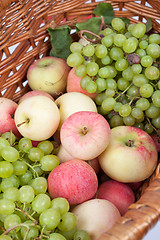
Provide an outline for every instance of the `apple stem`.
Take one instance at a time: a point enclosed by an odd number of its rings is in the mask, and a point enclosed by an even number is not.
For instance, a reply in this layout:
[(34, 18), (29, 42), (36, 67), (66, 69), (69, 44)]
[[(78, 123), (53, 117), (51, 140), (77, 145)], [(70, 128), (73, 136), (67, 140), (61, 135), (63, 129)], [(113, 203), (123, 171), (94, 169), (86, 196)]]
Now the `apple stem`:
[(83, 135), (86, 135), (88, 131), (87, 127), (84, 127), (82, 130)]
[(126, 146), (131, 147), (135, 146), (134, 145), (134, 141), (132, 140), (128, 140), (128, 143), (127, 141)]
[(24, 124), (26, 123), (30, 123), (28, 122), (30, 121), (28, 117), (26, 120), (18, 124), (17, 123), (17, 127), (19, 127)]

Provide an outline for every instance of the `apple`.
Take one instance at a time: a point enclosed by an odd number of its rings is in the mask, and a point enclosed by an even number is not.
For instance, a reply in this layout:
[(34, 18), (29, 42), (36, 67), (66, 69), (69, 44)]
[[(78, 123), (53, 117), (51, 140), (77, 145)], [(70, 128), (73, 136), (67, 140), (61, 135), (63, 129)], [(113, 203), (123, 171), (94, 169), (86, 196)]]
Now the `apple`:
[(93, 100), (97, 94), (98, 93), (90, 93), (87, 91), (82, 89), (80, 85), (81, 77), (76, 76), (75, 71), (76, 67), (75, 67), (71, 69), (68, 75), (67, 80), (67, 84), (66, 91), (69, 92), (79, 92), (84, 94), (92, 98)]
[(90, 160), (99, 156), (106, 148), (109, 143), (110, 139), (110, 127), (106, 119), (101, 115), (95, 112), (87, 111), (80, 111), (74, 113), (67, 118), (64, 122), (61, 128), (60, 133), (60, 137), (61, 143), (68, 153), (72, 155), (74, 157), (83, 160)]
[(98, 162), (98, 157), (95, 158), (87, 161), (86, 161), (94, 170), (96, 173), (97, 175), (100, 169), (99, 160)]
[(49, 94), (47, 92), (35, 90), (31, 90), (33, 91), (30, 91), (24, 94), (19, 100), (18, 104), (19, 104), (24, 100), (30, 97), (39, 95), (46, 96), (53, 100), (54, 102), (54, 98)]
[(100, 236), (111, 228), (120, 217), (120, 214), (118, 210), (115, 205), (108, 201), (104, 199), (92, 199), (87, 201), (86, 201), (74, 207), (72, 211), (76, 216), (77, 218), (77, 229), (82, 229), (88, 232), (90, 236), (91, 240), (95, 240), (99, 239)]
[(97, 108), (95, 102), (89, 97), (82, 93), (76, 92), (72, 92), (68, 93), (65, 93), (57, 98), (55, 101), (55, 102), (59, 109), (60, 113), (60, 120), (59, 129), (60, 129), (64, 121), (72, 114), (79, 111), (90, 111), (97, 112)]
[(56, 97), (65, 92), (67, 81), (67, 77), (70, 70), (70, 68), (67, 64), (65, 60), (60, 58), (48, 56), (38, 59), (38, 60), (31, 64), (27, 72), (27, 76), (28, 82), (29, 85), (32, 90), (38, 90), (46, 92), (50, 94), (54, 97)]
[(98, 181), (97, 176), (95, 172), (91, 166), (84, 161), (76, 159), (73, 159), (66, 162), (62, 163), (50, 172), (49, 176), (48, 177), (48, 190), (50, 195), (52, 199), (58, 197), (63, 197), (67, 199), (70, 205), (73, 205), (81, 203), (87, 200), (92, 198), (95, 194), (97, 190), (98, 186)]
[(154, 142), (151, 136), (144, 131), (138, 128), (129, 126), (119, 126), (111, 129), (111, 135), (109, 144), (103, 153), (98, 157), (100, 165), (104, 172), (110, 177), (115, 180), (122, 182), (137, 182), (142, 181), (149, 177), (152, 174), (156, 167), (158, 158), (158, 153)]
[(153, 133), (151, 136), (154, 141), (158, 152), (160, 152), (160, 136), (157, 135), (159, 134)]
[(60, 119), (60, 114), (56, 104), (49, 97), (43, 96), (35, 96), (28, 98), (21, 102), (16, 109), (14, 117), (15, 123), (21, 135), (35, 141), (42, 141), (47, 139), (51, 137), (54, 133), (57, 130)]
[(100, 184), (98, 189), (96, 198), (101, 199), (105, 199), (113, 203), (117, 208), (122, 216), (127, 212), (129, 206), (135, 202), (135, 195), (133, 191), (127, 184), (123, 183), (113, 180), (109, 180)]
[(12, 100), (4, 97), (0, 97), (0, 134), (4, 134), (3, 133), (12, 131), (17, 138), (20, 138), (21, 136), (21, 135), (16, 126), (14, 119), (14, 114), (18, 106), (18, 104)]

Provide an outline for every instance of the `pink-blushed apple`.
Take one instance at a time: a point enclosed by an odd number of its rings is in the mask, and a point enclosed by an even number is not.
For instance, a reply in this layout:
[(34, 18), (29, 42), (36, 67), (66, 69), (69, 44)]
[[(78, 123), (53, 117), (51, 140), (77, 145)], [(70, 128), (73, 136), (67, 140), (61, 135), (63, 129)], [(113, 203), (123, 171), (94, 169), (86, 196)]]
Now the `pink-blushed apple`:
[(115, 205), (108, 201), (104, 199), (92, 199), (87, 201), (86, 201), (74, 207), (72, 211), (76, 216), (77, 218), (77, 225), (76, 225), (78, 229), (82, 229), (88, 232), (90, 236), (91, 240), (98, 240), (101, 235), (102, 234), (110, 229), (120, 217), (121, 216), (118, 210)]
[(12, 131), (18, 139), (19, 138), (21, 137), (21, 135), (16, 126), (14, 119), (14, 114), (18, 106), (18, 104), (12, 100), (4, 97), (0, 97), (0, 134), (4, 134), (3, 133)]
[(60, 133), (60, 137), (61, 143), (68, 153), (72, 155), (73, 157), (84, 160), (90, 160), (97, 157), (105, 150), (109, 143), (110, 139), (110, 127), (106, 119), (101, 115), (95, 112), (87, 111), (81, 111), (74, 113), (67, 118), (64, 122), (61, 128)]
[(66, 198), (69, 201), (70, 205), (73, 205), (81, 203), (87, 200), (92, 198), (95, 194), (97, 190), (98, 186), (98, 179), (96, 174), (92, 167), (84, 161), (76, 159), (73, 159), (66, 162), (62, 163), (57, 167), (51, 171), (48, 177), (48, 190), (51, 197), (51, 198), (62, 197)]
[(144, 181), (138, 181), (140, 182), (135, 182), (125, 183), (135, 192), (139, 189), (143, 182)]
[(64, 121), (72, 114), (79, 111), (90, 111), (97, 112), (97, 108), (95, 102), (89, 97), (82, 93), (76, 92), (69, 92), (71, 93), (67, 93), (63, 94), (56, 99), (55, 102), (57, 105), (59, 109), (60, 113), (60, 120), (59, 129), (60, 129)]
[(111, 129), (111, 135), (109, 144), (103, 153), (98, 157), (100, 165), (104, 172), (110, 177), (115, 180), (122, 182), (137, 182), (145, 180), (147, 178), (152, 174), (156, 167), (158, 158), (158, 153), (154, 142), (150, 135), (144, 131), (138, 128), (129, 126), (119, 126)]
[(46, 56), (46, 57), (41, 58), (31, 64), (27, 72), (27, 76), (28, 82), (29, 85), (32, 90), (37, 90), (44, 91), (50, 94), (54, 97), (56, 97), (65, 92), (67, 81), (67, 77), (70, 70), (70, 68), (67, 64), (65, 60), (60, 58), (50, 56)]
[(54, 98), (49, 94), (47, 92), (35, 90), (31, 90), (33, 91), (30, 91), (24, 94), (19, 100), (18, 104), (19, 104), (24, 100), (30, 97), (39, 95), (42, 96), (40, 95), (45, 96), (46, 96), (53, 100), (54, 102)]
[(47, 139), (51, 137), (57, 129), (59, 124), (60, 118), (60, 114), (56, 104), (49, 98), (45, 96), (35, 96), (28, 98), (21, 102), (16, 109), (14, 117), (15, 123), (21, 135), (35, 141), (42, 141)]
[(98, 93), (90, 93), (86, 90), (83, 90), (80, 85), (81, 77), (76, 76), (75, 71), (76, 67), (75, 67), (71, 69), (69, 73), (67, 78), (67, 82), (66, 91), (69, 92), (79, 92), (84, 94), (92, 98), (93, 100), (97, 94)]
[(129, 206), (135, 202), (135, 195), (133, 191), (127, 184), (123, 183), (113, 180), (108, 180), (99, 185), (96, 197), (98, 199), (105, 199), (113, 203), (117, 208), (122, 216), (127, 212)]
[(86, 161), (94, 170), (96, 173), (97, 175), (100, 169), (100, 165), (98, 159), (98, 157), (95, 158), (87, 161)]

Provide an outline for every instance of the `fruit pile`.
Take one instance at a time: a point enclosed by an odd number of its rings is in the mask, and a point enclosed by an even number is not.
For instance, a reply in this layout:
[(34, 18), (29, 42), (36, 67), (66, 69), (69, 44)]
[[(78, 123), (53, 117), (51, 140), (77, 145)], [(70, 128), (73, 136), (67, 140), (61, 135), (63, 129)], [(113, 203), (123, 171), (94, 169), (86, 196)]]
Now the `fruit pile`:
[[(89, 93), (96, 93), (95, 101), (98, 106), (99, 113), (105, 116), (109, 122), (111, 127), (122, 125), (133, 126), (138, 127), (144, 130), (149, 134), (155, 131), (157, 132), (160, 127), (160, 73), (159, 69), (160, 47), (160, 36), (158, 33), (146, 34), (146, 24), (142, 23), (124, 25), (126, 24), (121, 18), (113, 18), (111, 25), (100, 31), (98, 35), (88, 31), (79, 30), (80, 42), (73, 42), (70, 46), (71, 54), (67, 57), (67, 62), (70, 67), (75, 67), (75, 72), (76, 76), (81, 78), (80, 84), (81, 88)], [(94, 35), (91, 38), (87, 38), (86, 34)]]

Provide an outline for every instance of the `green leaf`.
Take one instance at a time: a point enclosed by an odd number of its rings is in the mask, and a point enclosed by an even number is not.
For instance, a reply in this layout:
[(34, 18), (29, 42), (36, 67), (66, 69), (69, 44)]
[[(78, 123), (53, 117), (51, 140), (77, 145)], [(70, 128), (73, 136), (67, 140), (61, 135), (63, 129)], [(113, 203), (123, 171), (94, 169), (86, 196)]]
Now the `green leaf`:
[(110, 3), (99, 3), (93, 11), (94, 14), (98, 16), (103, 16), (104, 18), (105, 24), (111, 24), (111, 22), (114, 16), (114, 12), (113, 7)]
[(70, 48), (71, 42), (72, 44), (72, 39), (70, 34), (71, 28), (68, 26), (62, 26), (54, 29), (50, 28), (48, 28), (48, 30), (50, 37), (51, 44), (52, 48), (50, 52), (50, 56), (52, 56), (62, 58), (66, 60), (70, 53), (71, 53)]
[(149, 32), (152, 28), (152, 20), (149, 18), (148, 17), (146, 24), (145, 22), (146, 28), (146, 32)]
[[(81, 30), (87, 30), (92, 32), (96, 34), (98, 34), (101, 22), (101, 18), (99, 17), (93, 17), (89, 19), (84, 22), (78, 23), (76, 23), (76, 30), (77, 32)], [(90, 36), (91, 38), (90, 34), (84, 34), (87, 35), (88, 37)]]

